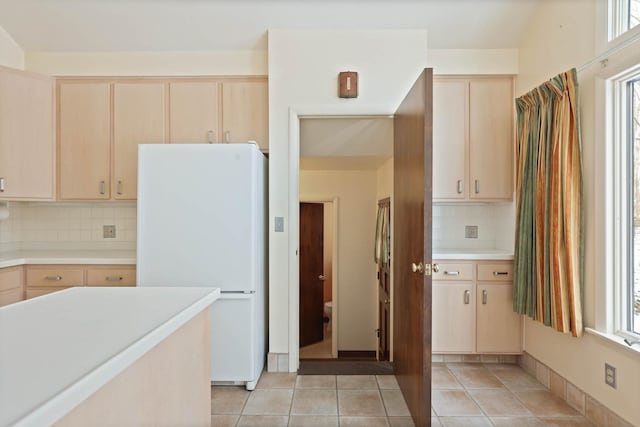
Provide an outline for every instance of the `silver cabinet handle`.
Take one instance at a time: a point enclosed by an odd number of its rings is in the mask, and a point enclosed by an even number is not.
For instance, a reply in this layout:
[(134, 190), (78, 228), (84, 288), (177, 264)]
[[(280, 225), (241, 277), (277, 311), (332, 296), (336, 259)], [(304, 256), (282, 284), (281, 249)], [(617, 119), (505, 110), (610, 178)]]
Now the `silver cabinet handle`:
[(458, 180), (457, 183), (457, 192), (458, 194), (462, 194), (463, 190), (463, 184), (462, 180)]
[(116, 191), (118, 195), (122, 195), (122, 182), (123, 181), (119, 180), (117, 182), (117, 189)]
[(5, 181), (4, 177), (0, 177), (0, 192), (4, 192), (5, 190)]
[(62, 276), (57, 275), (55, 276), (46, 276), (45, 278), (46, 280), (55, 281), (60, 281), (62, 280)]
[(107, 281), (122, 281), (123, 279), (123, 277), (119, 276), (106, 276), (105, 279)]
[(478, 194), (479, 194), (480, 190), (479, 180), (476, 179), (475, 182), (475, 193)]
[(444, 275), (453, 276), (457, 276), (461, 273), (458, 271), (444, 271)]
[(469, 290), (465, 290), (464, 293), (464, 304), (467, 305), (470, 303), (470, 292)]
[(487, 304), (487, 294), (488, 296), (487, 290), (483, 290), (482, 293), (482, 304), (485, 305)]
[(230, 142), (230, 131), (228, 130), (226, 131), (225, 132), (225, 142), (228, 143)]
[(319, 275), (318, 278), (319, 280), (323, 281), (325, 280), (325, 276), (323, 275)]
[(214, 132), (213, 130), (209, 130), (207, 133), (207, 143), (212, 144), (215, 142), (213, 140)]
[(102, 195), (106, 194), (105, 193), (105, 181), (100, 181), (99, 188), (99, 193)]
[(504, 276), (508, 275), (508, 272), (502, 271), (494, 271), (493, 274), (495, 276)]

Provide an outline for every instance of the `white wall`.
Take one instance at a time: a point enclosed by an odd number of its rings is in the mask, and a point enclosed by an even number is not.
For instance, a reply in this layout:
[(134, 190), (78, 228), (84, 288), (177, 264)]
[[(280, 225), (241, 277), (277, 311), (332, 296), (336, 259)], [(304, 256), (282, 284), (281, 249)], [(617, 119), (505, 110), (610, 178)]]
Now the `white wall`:
[[(580, 339), (561, 334), (527, 319), (525, 323), (525, 350), (584, 391), (635, 425), (640, 425), (640, 414), (637, 409), (638, 399), (640, 395), (640, 354), (622, 346), (589, 334)], [(517, 82), (517, 93), (522, 94), (552, 77), (572, 67), (578, 67), (590, 61), (596, 54), (596, 28), (602, 28), (602, 22), (596, 22), (596, 6), (599, 8), (597, 20), (606, 19), (606, 0), (574, 1), (564, 0), (542, 3), (531, 23), (520, 49), (520, 72)], [(592, 68), (578, 74), (579, 78), (583, 152), (585, 225), (585, 274), (583, 311), (586, 326), (595, 327), (597, 307), (603, 299), (604, 291), (610, 278), (602, 274), (603, 259), (599, 248), (603, 245), (600, 214), (604, 208), (598, 192), (602, 187), (602, 179), (597, 175), (602, 168), (600, 164), (602, 140), (596, 137), (594, 124), (603, 110), (596, 102), (594, 73), (598, 71), (599, 65), (595, 64)], [(604, 383), (604, 362), (610, 363), (617, 367), (618, 387), (615, 391)]]
[(428, 67), (434, 68), (434, 75), (514, 75), (518, 74), (518, 62), (519, 54), (518, 49), (429, 49), (428, 56)]
[[(334, 115), (363, 114), (389, 114), (393, 112), (426, 64), (427, 48), (426, 31), (416, 30), (382, 31), (297, 31), (275, 30), (269, 32), (269, 116), (270, 147), (269, 190), (270, 239), (269, 351), (273, 353), (290, 353), (289, 370), (297, 370), (297, 311), (294, 304), (297, 300), (297, 265), (298, 218), (297, 207), (298, 187), (298, 143), (297, 114)], [(355, 99), (341, 99), (337, 97), (337, 74), (347, 70), (359, 72), (359, 97)], [(285, 233), (274, 233), (273, 227), (275, 216), (285, 217)]]
[(376, 329), (377, 284), (373, 258), (377, 201), (376, 196), (376, 171), (333, 171), (300, 171), (300, 200), (327, 200), (338, 199), (338, 221), (336, 225), (338, 233), (337, 262), (338, 279), (337, 283), (338, 319), (338, 350), (375, 350), (377, 345), (375, 329)]
[(24, 69), (25, 65), (25, 55), (23, 50), (7, 32), (0, 26), (0, 65), (20, 69)]
[(247, 75), (267, 75), (267, 51), (251, 50), (249, 51), (213, 51), (191, 52), (26, 52), (25, 65), (27, 70), (55, 76), (172, 76)]

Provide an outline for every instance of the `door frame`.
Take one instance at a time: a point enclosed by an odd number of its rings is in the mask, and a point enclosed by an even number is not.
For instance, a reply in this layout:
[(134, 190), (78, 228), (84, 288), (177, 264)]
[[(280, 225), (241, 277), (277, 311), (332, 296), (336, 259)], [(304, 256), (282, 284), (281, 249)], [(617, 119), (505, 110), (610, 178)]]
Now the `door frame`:
[[(333, 358), (337, 358), (338, 340), (338, 276), (339, 267), (338, 262), (338, 211), (339, 198), (335, 196), (307, 195), (301, 195), (298, 204), (303, 203), (332, 203), (332, 210), (331, 214), (333, 223), (332, 234), (331, 261), (332, 265), (332, 337), (331, 352)], [(299, 325), (299, 311), (296, 325)], [(299, 290), (299, 280), (298, 282), (298, 292)], [(328, 213), (325, 209), (325, 215)], [(299, 347), (299, 339), (298, 341), (298, 349)], [(299, 235), (298, 240), (299, 243)]]
[[(289, 328), (288, 341), (288, 372), (297, 372), (299, 365), (299, 260), (298, 256), (299, 246), (299, 205), (300, 201), (299, 186), (300, 140), (300, 118), (307, 116), (346, 117), (353, 116), (357, 117), (368, 116), (393, 116), (394, 112), (382, 110), (380, 106), (372, 105), (363, 105), (359, 111), (342, 114), (336, 110), (336, 106), (308, 106), (298, 105), (289, 108), (289, 176), (288, 209), (287, 213), (289, 220), (288, 229), (288, 246), (289, 251), (288, 260), (289, 269), (288, 280), (289, 303), (288, 308), (288, 324)], [(331, 312), (337, 313), (336, 306)], [(337, 256), (337, 251), (334, 251), (334, 256)], [(336, 204), (333, 209), (338, 209)]]

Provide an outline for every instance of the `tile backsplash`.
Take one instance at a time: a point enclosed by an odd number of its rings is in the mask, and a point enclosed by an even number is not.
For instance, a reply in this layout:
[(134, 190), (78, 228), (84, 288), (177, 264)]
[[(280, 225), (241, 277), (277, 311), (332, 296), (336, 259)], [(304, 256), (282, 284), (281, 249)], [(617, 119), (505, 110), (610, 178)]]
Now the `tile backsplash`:
[[(50, 249), (71, 250), (136, 250), (136, 202), (116, 203), (75, 203), (69, 202), (61, 203), (8, 202), (10, 217), (0, 222), (0, 250), (46, 250)], [(103, 225), (116, 225), (116, 238), (103, 238)]]
[[(506, 250), (512, 250), (514, 246), (515, 220), (515, 203), (465, 203), (456, 204), (450, 203), (435, 203), (433, 205), (433, 247), (444, 249), (458, 248), (463, 249), (479, 249), (492, 248)], [(465, 230), (466, 226), (477, 226), (477, 238), (465, 238)]]

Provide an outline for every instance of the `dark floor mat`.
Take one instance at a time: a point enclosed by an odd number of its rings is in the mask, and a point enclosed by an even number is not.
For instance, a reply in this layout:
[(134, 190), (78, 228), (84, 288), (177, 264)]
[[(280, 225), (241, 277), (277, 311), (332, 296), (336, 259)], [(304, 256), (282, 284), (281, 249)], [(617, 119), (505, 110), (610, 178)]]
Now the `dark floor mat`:
[(394, 368), (392, 362), (364, 361), (340, 360), (301, 360), (298, 372), (298, 375), (394, 375)]

